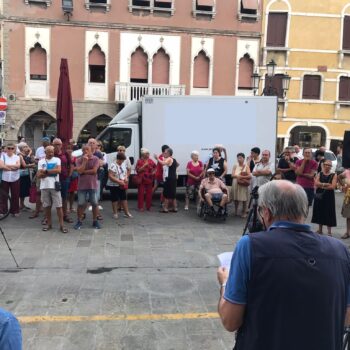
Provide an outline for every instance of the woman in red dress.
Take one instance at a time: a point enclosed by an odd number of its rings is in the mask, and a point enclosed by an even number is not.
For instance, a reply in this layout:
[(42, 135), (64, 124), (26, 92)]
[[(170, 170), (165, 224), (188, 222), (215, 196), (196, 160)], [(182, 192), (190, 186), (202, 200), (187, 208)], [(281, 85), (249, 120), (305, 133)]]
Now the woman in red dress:
[(147, 149), (143, 148), (141, 150), (141, 158), (137, 161), (136, 168), (137, 175), (141, 180), (138, 186), (138, 208), (140, 211), (144, 211), (144, 199), (146, 199), (146, 209), (150, 210), (152, 203), (152, 191), (154, 178), (156, 169), (156, 165), (154, 161), (150, 157), (150, 153)]

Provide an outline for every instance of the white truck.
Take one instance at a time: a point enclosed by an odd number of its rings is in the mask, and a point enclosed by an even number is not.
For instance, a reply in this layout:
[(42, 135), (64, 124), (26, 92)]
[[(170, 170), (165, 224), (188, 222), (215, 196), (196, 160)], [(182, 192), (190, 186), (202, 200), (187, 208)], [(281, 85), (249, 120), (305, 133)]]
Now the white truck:
[(183, 184), (186, 173), (186, 166), (190, 158), (191, 151), (196, 150), (200, 153), (200, 159), (205, 162), (209, 157), (215, 144), (223, 144), (227, 150), (228, 172), (229, 175), (236, 160), (237, 153), (242, 152), (248, 157), (251, 148), (257, 146), (271, 151), (271, 161), (275, 163), (275, 157), (277, 125), (277, 98), (256, 96), (246, 97), (216, 96), (146, 96), (140, 101), (131, 101), (117, 114), (102, 133), (97, 138), (104, 144), (104, 150), (107, 154), (109, 163), (115, 158), (117, 146), (123, 144), (126, 148), (126, 154), (135, 165), (140, 155), (140, 148), (144, 147), (150, 150), (151, 154), (161, 154), (161, 145), (168, 144), (174, 150), (174, 157), (180, 165), (178, 169), (179, 184)]

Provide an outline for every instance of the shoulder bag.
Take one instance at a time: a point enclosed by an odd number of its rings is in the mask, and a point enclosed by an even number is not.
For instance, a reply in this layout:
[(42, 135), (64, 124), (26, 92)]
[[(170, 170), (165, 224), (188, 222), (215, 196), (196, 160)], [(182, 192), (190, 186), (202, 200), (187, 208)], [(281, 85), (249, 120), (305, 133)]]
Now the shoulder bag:
[[(325, 192), (328, 189), (323, 189), (322, 192), (315, 193), (315, 199), (318, 200), (322, 200), (324, 196)], [(327, 183), (331, 183), (333, 179), (334, 175), (333, 173), (331, 177), (330, 176), (330, 181)]]
[[(237, 179), (237, 184), (239, 184), (241, 186), (248, 187), (250, 185), (251, 181), (250, 179)], [(244, 176), (248, 175), (247, 171), (241, 171), (240, 175)], [(246, 165), (243, 170), (246, 170), (247, 165)]]

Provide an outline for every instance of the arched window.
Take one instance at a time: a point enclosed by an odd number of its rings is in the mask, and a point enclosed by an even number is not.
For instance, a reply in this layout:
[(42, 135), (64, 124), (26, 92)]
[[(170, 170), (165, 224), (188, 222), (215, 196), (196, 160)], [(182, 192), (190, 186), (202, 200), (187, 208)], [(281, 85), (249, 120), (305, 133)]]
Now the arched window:
[(164, 50), (162, 48), (158, 50), (158, 52), (153, 56), (152, 73), (152, 83), (157, 84), (169, 84), (169, 75), (170, 61), (169, 57)]
[(252, 89), (251, 82), (251, 77), (253, 73), (254, 67), (254, 63), (253, 61), (247, 53), (246, 55), (240, 59), (239, 64), (239, 73), (238, 88), (241, 89)]
[(30, 51), (30, 79), (33, 80), (47, 80), (47, 57), (46, 52), (41, 46), (39, 43), (36, 43), (34, 47)]
[(96, 83), (105, 83), (105, 67), (106, 66), (105, 59), (105, 55), (102, 51), (99, 45), (95, 44), (89, 54), (89, 82)]
[(193, 81), (193, 87), (196, 88), (208, 88), (209, 86), (209, 73), (210, 61), (209, 59), (203, 50), (198, 53), (194, 60)]
[(147, 83), (148, 81), (148, 57), (147, 55), (141, 47), (138, 47), (135, 52), (131, 55), (131, 63), (130, 80), (131, 82), (140, 83)]

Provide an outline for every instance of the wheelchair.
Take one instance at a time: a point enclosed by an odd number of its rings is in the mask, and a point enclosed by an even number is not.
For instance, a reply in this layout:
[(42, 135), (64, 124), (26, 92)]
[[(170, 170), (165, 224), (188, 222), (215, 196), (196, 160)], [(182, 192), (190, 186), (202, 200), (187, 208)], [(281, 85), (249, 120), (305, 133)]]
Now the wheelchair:
[[(224, 206), (223, 209), (220, 214), (219, 210), (220, 206), (221, 198), (217, 199), (213, 198), (212, 199), (214, 210), (209, 206), (205, 199), (199, 199), (198, 205), (197, 208), (197, 213), (200, 218), (203, 218), (203, 220), (207, 220), (209, 218), (214, 218), (220, 220), (225, 221), (228, 215), (227, 208), (227, 202)], [(201, 198), (205, 198), (203, 194)]]

